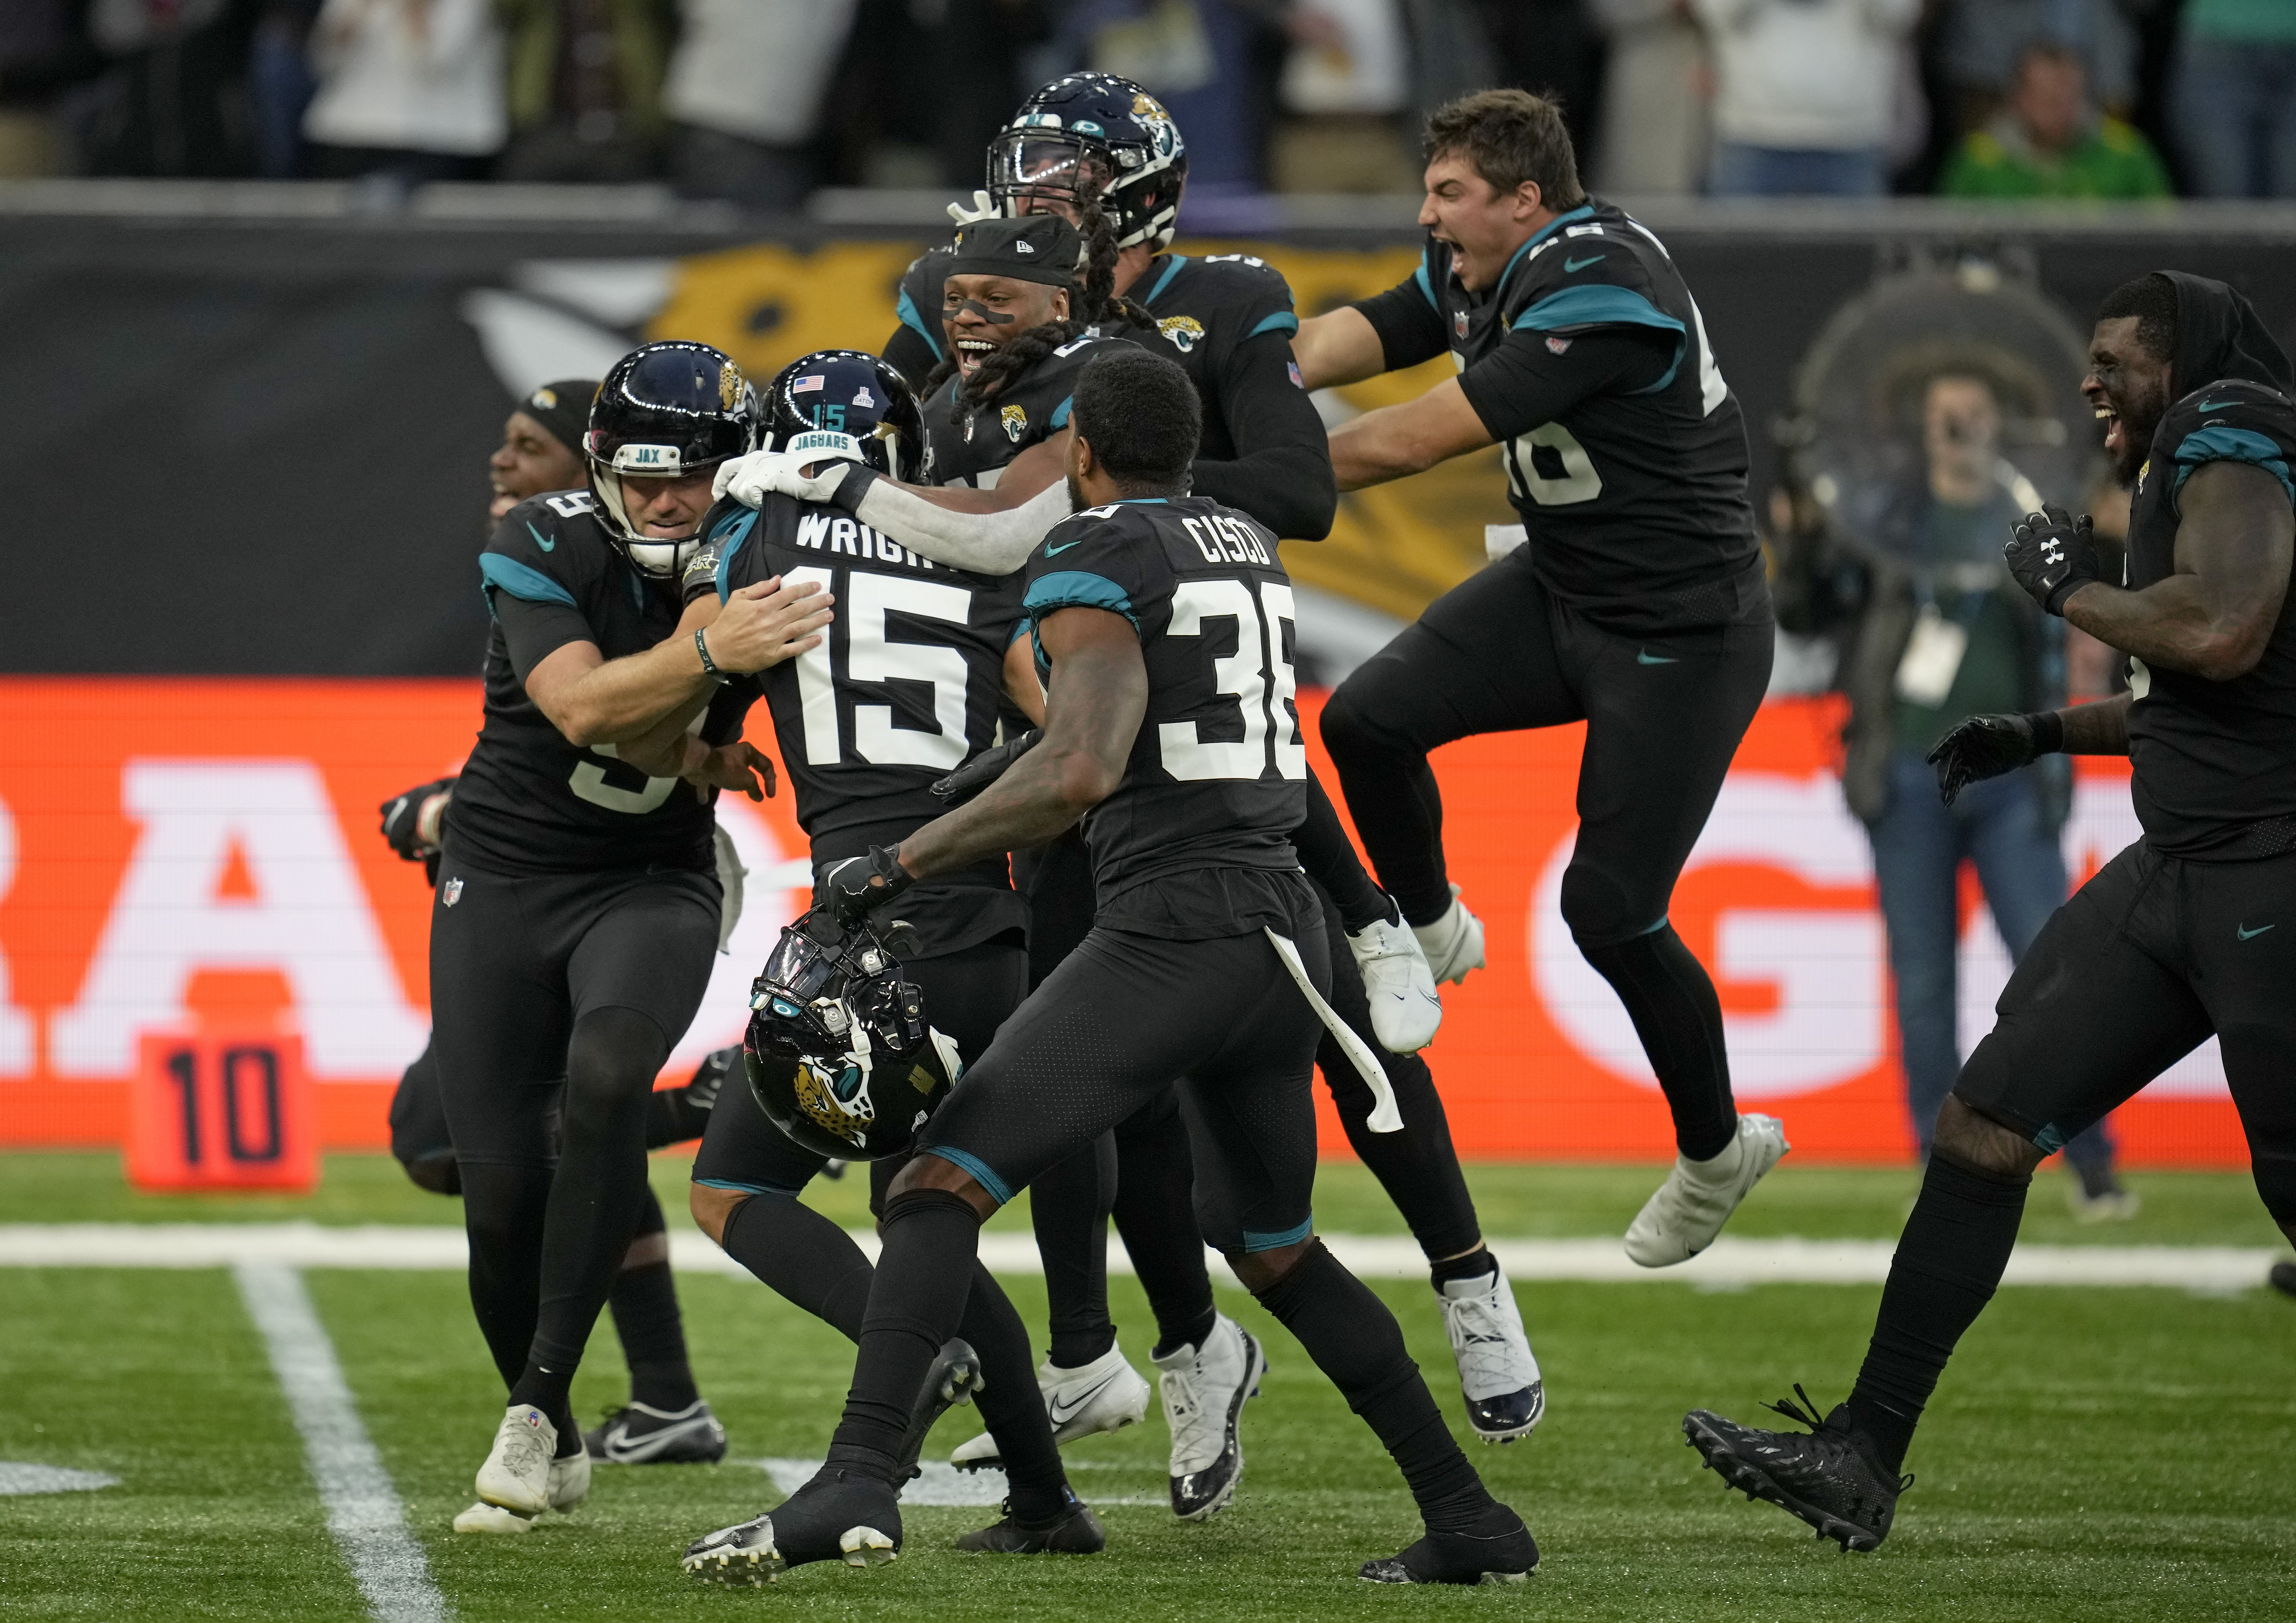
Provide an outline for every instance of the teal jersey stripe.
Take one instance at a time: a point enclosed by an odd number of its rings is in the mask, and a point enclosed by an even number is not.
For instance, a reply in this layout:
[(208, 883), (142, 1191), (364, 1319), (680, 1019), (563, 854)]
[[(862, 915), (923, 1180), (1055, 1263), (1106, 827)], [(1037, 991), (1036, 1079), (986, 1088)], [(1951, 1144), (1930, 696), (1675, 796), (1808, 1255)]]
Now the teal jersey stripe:
[(1423, 249), (1422, 262), (1414, 273), (1414, 279), (1431, 307), (1441, 315), (1441, 305), (1431, 285), (1430, 262), (1432, 250), (1431, 247)]
[(1063, 399), (1054, 410), (1049, 421), (1049, 427), (1056, 432), (1068, 424), (1074, 401), (1072, 396)]
[(2258, 466), (2276, 476), (2292, 502), (2296, 504), (2296, 486), (2279, 445), (2267, 436), (2254, 430), (2212, 425), (2192, 433), (2179, 444), (2174, 455), (2177, 469), (2174, 493), (2180, 493), (2185, 481), (2198, 467), (2212, 461), (2238, 461)]
[(525, 564), (495, 553), (482, 553), (480, 561), (484, 587), (488, 593), (499, 589), (524, 601), (557, 603), (579, 609), (572, 594), (561, 583)]
[(937, 361), (945, 358), (939, 334), (928, 325), (906, 289), (899, 290), (897, 304), (897, 316), (900, 324), (917, 332), (929, 345)]
[(1101, 575), (1079, 570), (1061, 570), (1042, 577), (1029, 587), (1022, 605), (1033, 621), (1040, 621), (1046, 615), (1064, 607), (1085, 606), (1122, 614), (1137, 627), (1137, 619), (1126, 592), (1116, 583)]
[(1686, 349), (1687, 331), (1684, 323), (1658, 310), (1643, 294), (1610, 284), (1583, 284), (1562, 289), (1529, 307), (1514, 321), (1513, 331), (1540, 331), (1590, 325), (1639, 325), (1673, 333), (1676, 340), (1673, 358), (1663, 374), (1653, 384), (1632, 392), (1644, 395), (1660, 393), (1674, 381)]
[(1164, 291), (1184, 266), (1189, 262), (1186, 256), (1173, 256), (1169, 264), (1141, 302), (1151, 307)]
[(1537, 245), (1567, 225), (1591, 217), (1594, 210), (1590, 203), (1556, 217), (1523, 242), (1510, 259), (1498, 282), (1494, 295), (1495, 299), (1503, 298), (1505, 287), (1513, 270)]
[(1300, 323), (1295, 314), (1289, 311), (1273, 313), (1264, 318), (1245, 335), (1247, 340), (1272, 331), (1295, 334), (1299, 330)]
[(729, 536), (719, 556), (715, 574), (715, 588), (721, 603), (729, 599), (730, 563), (746, 542), (759, 516), (756, 511), (750, 511), (723, 521), (712, 537)]

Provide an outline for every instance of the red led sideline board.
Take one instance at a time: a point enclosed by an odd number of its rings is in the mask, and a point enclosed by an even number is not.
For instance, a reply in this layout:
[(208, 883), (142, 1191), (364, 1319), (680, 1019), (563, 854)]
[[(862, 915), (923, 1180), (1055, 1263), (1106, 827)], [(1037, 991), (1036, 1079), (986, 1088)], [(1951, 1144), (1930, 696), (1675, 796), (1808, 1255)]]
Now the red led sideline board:
[(270, 1031), (226, 1029), (147, 1033), (140, 1040), (137, 1070), (130, 1079), (125, 1163), (129, 1184), (144, 1190), (266, 1189), (303, 1192), (316, 1186), (319, 1166), (316, 1107), (299, 1037)]

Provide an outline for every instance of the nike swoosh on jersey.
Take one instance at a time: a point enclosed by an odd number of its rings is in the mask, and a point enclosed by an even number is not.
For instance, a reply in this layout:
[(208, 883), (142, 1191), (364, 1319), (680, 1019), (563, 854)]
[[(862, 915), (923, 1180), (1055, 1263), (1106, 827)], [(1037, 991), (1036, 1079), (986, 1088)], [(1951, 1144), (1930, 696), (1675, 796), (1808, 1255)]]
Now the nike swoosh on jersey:
[(1069, 542), (1046, 547), (1046, 555), (1049, 557), (1081, 544), (1081, 538)]
[(2245, 941), (2276, 928), (2276, 924), (2268, 924), (2251, 930), (2236, 925), (2236, 933), (2239, 940)]
[(2223, 409), (2243, 404), (2238, 398), (2217, 401), (2202, 403), (2194, 409), (2202, 413)]
[(1566, 274), (1570, 274), (1602, 261), (1606, 256), (1599, 253), (1582, 259), (1566, 258), (1562, 270)]
[(554, 551), (555, 540), (551, 538), (547, 538), (528, 521), (527, 525), (530, 534), (542, 550), (546, 553)]
[(1048, 1404), (1049, 1418), (1055, 1428), (1065, 1423), (1087, 1406), (1117, 1378), (1117, 1373), (1112, 1371), (1108, 1375), (1090, 1388), (1074, 1402), (1064, 1405), (1056, 1397)]
[(1678, 662), (1678, 658), (1655, 655), (1645, 649), (1637, 652), (1637, 664), (1648, 666), (1662, 665)]

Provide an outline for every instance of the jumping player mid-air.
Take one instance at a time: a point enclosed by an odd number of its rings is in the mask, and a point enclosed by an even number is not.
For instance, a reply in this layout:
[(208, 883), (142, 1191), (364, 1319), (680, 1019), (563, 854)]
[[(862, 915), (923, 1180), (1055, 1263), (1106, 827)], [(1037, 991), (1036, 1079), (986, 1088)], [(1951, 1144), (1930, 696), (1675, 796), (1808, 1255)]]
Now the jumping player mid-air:
[(1431, 750), (1472, 734), (1587, 722), (1577, 799), (1579, 824), (1560, 906), (1578, 947), (1625, 1004), (1672, 1112), (1677, 1163), (1627, 1232), (1627, 1254), (1645, 1267), (1677, 1264), (1701, 1251), (1788, 1146), (1776, 1119), (1734, 1110), (1718, 995), (1704, 969), (1669, 923), (1670, 894), (1765, 692), (1772, 660), (1773, 616), (1746, 492), (1748, 451), (1740, 408), (1718, 373), (1691, 294), (1659, 240), (1620, 211), (1582, 193), (1570, 137), (1554, 103), (1518, 90), (1480, 92), (1437, 110), (1427, 125), (1423, 265), (1396, 289), (1306, 322), (1294, 345), (1309, 386), (1345, 383), (1451, 353), (1460, 373), (1411, 403), (1365, 414), (1331, 432), (1332, 458), (1342, 489), (1363, 488), (1497, 442), (1528, 542), (1447, 594), (1337, 690), (1321, 723), (1359, 835), (1440, 980), (1456, 980), (1483, 963), (1482, 928), (1447, 875)]
[[(1028, 569), (1024, 604), (1047, 694), (1043, 741), (973, 801), (828, 876), (855, 914), (888, 905), (916, 883), (1054, 837), (1084, 816), (1101, 901), (1092, 932), (1011, 1019), (921, 1133), (915, 1157), (893, 1183), (851, 1394), (822, 1472), (782, 1506), (727, 1536), (726, 1558), (773, 1568), (842, 1557), (862, 1565), (897, 1553), (902, 1537), (895, 1478), (909, 1406), (938, 1348), (965, 1312), (981, 1220), (1041, 1174), (1177, 1083), (1199, 1128), (1196, 1201), (1201, 1225), (1264, 1305), (1295, 1334), (1398, 1460), (1428, 1531), (1399, 1556), (1365, 1563), (1364, 1577), (1390, 1582), (1469, 1582), (1527, 1575), (1538, 1551), (1518, 1516), (1491, 1498), (1446, 1428), (1387, 1308), (1315, 1241), (1308, 1208), (1316, 1153), (1309, 1077), (1320, 1030), (1307, 989), (1329, 985), (1321, 921), (1287, 838), (1304, 813), (1305, 761), (1282, 628), (1291, 594), (1272, 535), (1240, 512), (1185, 493), (1201, 425), (1194, 389), (1177, 365), (1150, 353), (1121, 349), (1094, 359), (1074, 393), (1067, 480), (1080, 512), (1049, 533)], [(1235, 641), (1225, 653), (1213, 620), (1230, 621)]]
[(2121, 483), (2134, 488), (2123, 586), (2109, 583), (2087, 520), (2049, 508), (2018, 523), (2004, 551), (2010, 571), (2043, 608), (2130, 656), (2127, 695), (2054, 712), (1972, 717), (1932, 751), (1945, 797), (2052, 752), (2128, 756), (2142, 838), (2099, 871), (2046, 924), (2000, 997), (1997, 1026), (1971, 1055), (1943, 1108), (1922, 1189), (1896, 1251), (1866, 1357), (1848, 1401), (1821, 1419), (1807, 1399), (1772, 1406), (1811, 1428), (1808, 1434), (1763, 1431), (1698, 1410), (1684, 1421), (1690, 1442), (1730, 1485), (1775, 1503), (1849, 1549), (1873, 1549), (1890, 1533), (1913, 1434), (1954, 1348), (1992, 1297), (2011, 1255), (2034, 1168), (2213, 1034), (2249, 1141), (2257, 1190), (2276, 1224), (2296, 1240), (2296, 619), (2286, 611), (2296, 540), (2296, 375), (2251, 304), (2222, 283), (2169, 271), (2123, 284), (2099, 308), (2084, 392), (2108, 424), (2105, 447)]
[[(472, 1303), (510, 1399), (478, 1480), (477, 1520), (570, 1508), (587, 1492), (590, 1461), (568, 1406), (571, 1379), (645, 1202), (644, 1131), (653, 1081), (705, 992), (722, 922), (710, 804), (719, 786), (762, 796), (771, 763), (738, 740), (740, 711), (754, 691), (721, 693), (707, 711), (680, 710), (709, 686), (708, 666), (755, 672), (813, 645), (829, 614), (815, 586), (749, 589), (701, 637), (679, 637), (678, 571), (696, 544), (716, 463), (754, 447), (758, 413), (753, 391), (727, 357), (702, 345), (649, 344), (619, 361), (601, 387), (585, 439), (589, 487), (520, 503), (504, 517), (480, 560), (495, 624), (487, 657), (484, 726), (454, 789), (430, 931), (435, 1054), (464, 1200)], [(678, 776), (653, 778), (622, 763), (618, 750), (684, 731), (687, 713), (700, 736)]]

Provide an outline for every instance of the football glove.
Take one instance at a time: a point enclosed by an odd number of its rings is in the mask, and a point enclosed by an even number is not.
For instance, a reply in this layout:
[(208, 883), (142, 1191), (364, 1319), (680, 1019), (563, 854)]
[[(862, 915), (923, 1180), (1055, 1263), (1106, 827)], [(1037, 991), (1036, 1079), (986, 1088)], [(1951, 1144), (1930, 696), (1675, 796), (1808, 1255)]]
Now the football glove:
[(719, 464), (712, 481), (713, 499), (722, 499), (729, 496), (752, 509), (761, 507), (764, 495), (775, 488), (775, 477), (780, 467), (789, 460), (782, 452), (762, 450), (727, 459)]
[(423, 809), (434, 797), (451, 793), (457, 779), (449, 776), (413, 788), (381, 804), (380, 808), (381, 834), (392, 849), (406, 862), (422, 861), (438, 848), (422, 838), (420, 826)]
[(1970, 783), (2007, 774), (2062, 747), (2062, 722), (2053, 711), (2036, 714), (1986, 714), (1969, 717), (1951, 729), (1928, 754), (1925, 759), (1936, 768), (1943, 802), (1949, 807)]
[(866, 857), (849, 857), (826, 868), (819, 883), (822, 896), (840, 922), (850, 926), (916, 882), (899, 863), (896, 848), (875, 846)]
[(1042, 739), (1041, 728), (1030, 728), (1018, 736), (986, 750), (929, 786), (931, 794), (945, 804), (957, 805), (978, 794), (1001, 777), (1021, 757)]
[(2018, 521), (2004, 548), (2004, 560), (2014, 579), (2047, 613), (2062, 615), (2064, 601), (2082, 586), (2102, 578), (2102, 563), (2095, 541), (2092, 519), (2085, 514), (2076, 522), (2063, 507), (2051, 505)]
[(975, 189), (971, 208), (961, 202), (952, 202), (947, 205), (947, 213), (954, 224), (960, 226), (999, 217), (1003, 210), (987, 191)]

